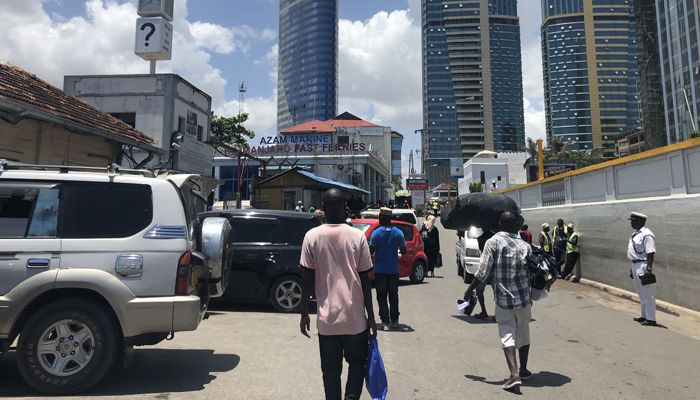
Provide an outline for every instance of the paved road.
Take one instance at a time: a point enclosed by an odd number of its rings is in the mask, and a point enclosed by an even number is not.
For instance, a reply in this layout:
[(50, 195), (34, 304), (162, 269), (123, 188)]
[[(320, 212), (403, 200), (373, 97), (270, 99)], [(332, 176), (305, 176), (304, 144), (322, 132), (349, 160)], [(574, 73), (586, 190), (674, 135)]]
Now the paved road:
[[(523, 395), (541, 399), (700, 399), (700, 382), (696, 368), (700, 363), (700, 322), (659, 313), (659, 322), (669, 328), (644, 328), (631, 321), (638, 309), (636, 305), (585, 286), (559, 281), (549, 298), (536, 304), (533, 310), (531, 368), (538, 376), (520, 390)], [(137, 350), (132, 367), (127, 371), (112, 372), (100, 386), (79, 398), (166, 399), (232, 399), (251, 400), (323, 399), (317, 340), (304, 338), (298, 332), (298, 316), (277, 314), (267, 307), (230, 307), (218, 308), (197, 332), (177, 334), (174, 340), (155, 347)], [(501, 391), (500, 385), (507, 373), (494, 324), (456, 315), (456, 300), (465, 290), (457, 276), (453, 258), (454, 234), (443, 231), (442, 244), (446, 266), (437, 272), (442, 277), (428, 278), (423, 285), (402, 285), (400, 291), (403, 332), (379, 332), (380, 345), (389, 376), (389, 399), (448, 400), (470, 398), (511, 398), (515, 395)], [(13, 353), (0, 360), (0, 397), (30, 397), (34, 395), (22, 382), (14, 365)], [(489, 300), (488, 309), (493, 312), (493, 302)]]

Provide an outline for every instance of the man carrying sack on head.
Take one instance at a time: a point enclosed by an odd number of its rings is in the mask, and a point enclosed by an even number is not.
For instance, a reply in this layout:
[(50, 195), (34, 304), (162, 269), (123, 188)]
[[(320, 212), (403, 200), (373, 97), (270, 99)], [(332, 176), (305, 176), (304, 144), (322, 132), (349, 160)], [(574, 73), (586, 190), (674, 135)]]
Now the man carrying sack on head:
[(655, 238), (653, 232), (645, 227), (647, 216), (637, 212), (632, 212), (630, 216), (631, 225), (635, 232), (631, 237), (628, 246), (628, 258), (631, 263), (630, 277), (634, 280), (637, 292), (639, 296), (641, 307), (641, 316), (633, 319), (645, 326), (656, 326), (656, 281), (655, 277), (652, 273), (652, 267), (654, 262), (655, 250)]

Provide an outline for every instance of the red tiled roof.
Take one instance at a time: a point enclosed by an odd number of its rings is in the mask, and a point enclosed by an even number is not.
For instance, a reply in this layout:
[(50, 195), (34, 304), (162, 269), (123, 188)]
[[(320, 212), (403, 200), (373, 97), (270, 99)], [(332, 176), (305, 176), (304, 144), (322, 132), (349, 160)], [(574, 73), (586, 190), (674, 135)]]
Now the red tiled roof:
[(282, 131), (282, 133), (305, 133), (312, 132), (333, 133), (336, 131), (334, 125), (329, 121), (323, 121), (315, 120), (293, 126)]
[(0, 63), (0, 102), (6, 102), (21, 106), (27, 106), (36, 111), (71, 122), (89, 129), (93, 129), (105, 136), (110, 137), (117, 141), (126, 143), (146, 145), (147, 148), (153, 148), (154, 140), (120, 120), (89, 105), (27, 72), (20, 68)]

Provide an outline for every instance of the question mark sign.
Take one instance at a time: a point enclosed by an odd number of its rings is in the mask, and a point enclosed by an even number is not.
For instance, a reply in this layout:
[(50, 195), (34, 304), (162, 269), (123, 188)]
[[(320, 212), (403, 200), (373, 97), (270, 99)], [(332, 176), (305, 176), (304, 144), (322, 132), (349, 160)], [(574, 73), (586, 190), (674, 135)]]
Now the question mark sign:
[(141, 26), (140, 30), (143, 31), (147, 28), (150, 28), (150, 32), (146, 34), (145, 40), (146, 40), (145, 46), (149, 46), (148, 40), (149, 42), (150, 38), (154, 33), (156, 29), (155, 25), (149, 22), (150, 23), (146, 23)]

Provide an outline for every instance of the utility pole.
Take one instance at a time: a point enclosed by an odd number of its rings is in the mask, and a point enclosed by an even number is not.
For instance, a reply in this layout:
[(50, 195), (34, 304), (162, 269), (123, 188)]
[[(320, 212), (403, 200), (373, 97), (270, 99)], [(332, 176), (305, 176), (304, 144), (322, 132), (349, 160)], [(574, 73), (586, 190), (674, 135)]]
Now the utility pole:
[[(238, 153), (237, 158), (237, 179), (236, 202), (236, 208), (241, 210), (242, 206), (242, 197), (241, 192), (243, 177), (243, 166), (241, 153)], [(238, 115), (239, 123), (241, 123), (240, 119), (242, 114), (244, 110), (244, 96), (247, 89), (245, 82), (241, 82), (239, 89), (239, 111)]]

